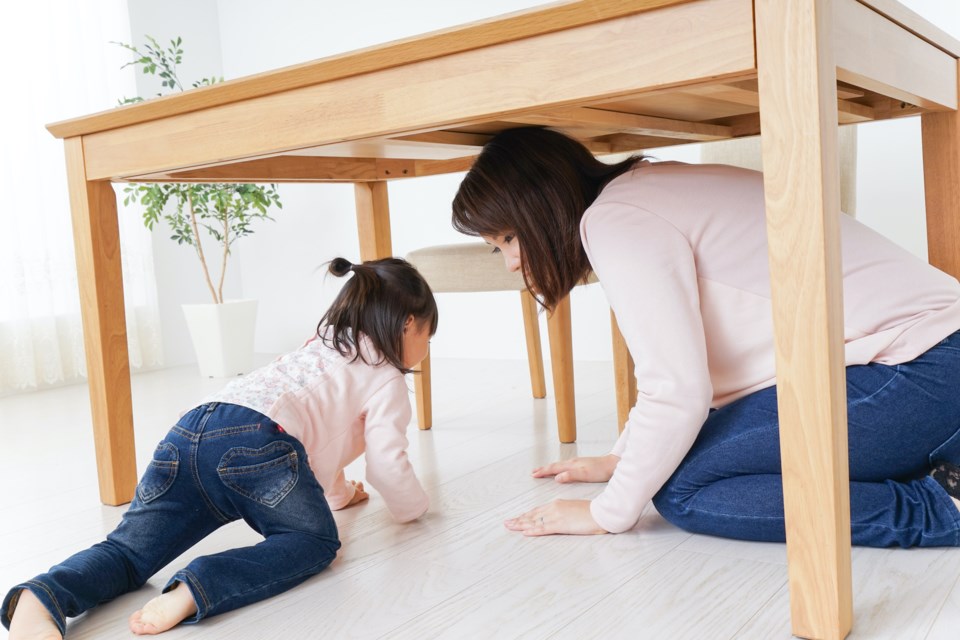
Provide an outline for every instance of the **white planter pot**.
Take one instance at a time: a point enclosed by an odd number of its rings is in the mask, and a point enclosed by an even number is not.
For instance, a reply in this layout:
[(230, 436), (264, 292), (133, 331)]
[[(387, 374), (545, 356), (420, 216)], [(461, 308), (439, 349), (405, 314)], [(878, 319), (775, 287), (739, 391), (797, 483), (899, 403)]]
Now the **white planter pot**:
[(249, 372), (253, 365), (253, 351), (257, 304), (257, 300), (235, 300), (217, 304), (182, 304), (183, 310), (194, 347), (201, 375), (209, 377), (222, 377), (233, 376)]

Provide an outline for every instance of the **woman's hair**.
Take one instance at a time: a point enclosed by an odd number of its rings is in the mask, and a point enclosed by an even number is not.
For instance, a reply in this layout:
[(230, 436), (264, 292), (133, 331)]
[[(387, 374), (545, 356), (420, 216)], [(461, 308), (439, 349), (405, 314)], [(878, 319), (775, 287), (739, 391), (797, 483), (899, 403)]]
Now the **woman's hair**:
[[(385, 361), (405, 374), (411, 371), (403, 366), (402, 342), (405, 322), (412, 315), (417, 326), (429, 321), (429, 335), (436, 333), (438, 321), (438, 311), (431, 289), (414, 266), (401, 258), (387, 258), (354, 264), (339, 256), (328, 263), (328, 271), (339, 278), (352, 271), (354, 276), (348, 280), (318, 324), (317, 335), (343, 355), (376, 365)], [(382, 357), (378, 362), (368, 362), (358, 347), (358, 341), (361, 334), (366, 336)]]
[(523, 276), (529, 289), (537, 294), (546, 308), (551, 309), (579, 283), (588, 276), (590, 265), (580, 237), (579, 227), (582, 216), (608, 182), (631, 168), (640, 157), (635, 156), (616, 164), (607, 164), (598, 160), (580, 143), (560, 133), (536, 127), (507, 129), (492, 138), (485, 146), (461, 184), (452, 205), (454, 229), (468, 235), (494, 237), (512, 233), (519, 242), (522, 254)]

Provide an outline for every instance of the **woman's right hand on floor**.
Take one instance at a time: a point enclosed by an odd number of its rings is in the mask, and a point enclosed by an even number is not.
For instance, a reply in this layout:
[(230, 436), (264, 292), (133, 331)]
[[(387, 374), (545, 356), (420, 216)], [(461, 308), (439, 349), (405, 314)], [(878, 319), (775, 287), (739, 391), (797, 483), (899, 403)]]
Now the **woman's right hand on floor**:
[(532, 473), (533, 477), (539, 478), (553, 476), (557, 482), (563, 483), (578, 482), (605, 482), (610, 480), (620, 458), (612, 453), (605, 456), (593, 457), (582, 457), (556, 462), (534, 469)]

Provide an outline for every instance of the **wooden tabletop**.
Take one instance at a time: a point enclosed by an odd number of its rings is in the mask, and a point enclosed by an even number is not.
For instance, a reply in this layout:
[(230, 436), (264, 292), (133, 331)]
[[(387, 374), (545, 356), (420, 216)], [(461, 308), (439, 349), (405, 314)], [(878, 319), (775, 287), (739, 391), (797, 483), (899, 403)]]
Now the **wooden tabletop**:
[[(88, 177), (111, 180), (293, 182), (386, 180), (464, 170), (491, 135), (506, 128), (527, 125), (551, 126), (577, 138), (598, 154), (628, 152), (652, 148), (759, 134), (759, 109), (751, 0), (593, 0), (559, 3), (192, 90), (47, 126), (56, 137), (85, 136)], [(454, 101), (451, 88), (467, 92), (481, 80), (506, 85), (512, 78), (552, 72), (562, 83), (566, 64), (574, 75), (576, 61), (563, 61), (563, 49), (591, 37), (606, 40), (611, 75), (624, 73), (620, 59), (638, 48), (664, 50), (654, 64), (675, 73), (658, 73), (656, 67), (634, 68), (637, 80), (633, 90), (623, 85), (506, 100), (475, 109), (438, 109), (435, 105)], [(918, 114), (925, 109), (954, 108), (957, 95), (930, 98), (923, 89), (898, 97), (866, 85), (855, 72), (838, 83), (839, 122), (846, 124)], [(837, 11), (859, 11), (888, 18), (929, 45), (924, 53), (944, 64), (960, 52), (960, 43), (893, 0), (848, 0), (836, 2)], [(497, 47), (528, 40), (539, 52), (553, 45), (559, 64), (548, 70), (515, 59), (516, 52), (497, 57)], [(416, 90), (429, 98), (433, 107), (400, 95), (412, 76), (428, 80), (464, 63), (487, 76), (419, 82)], [(377, 110), (389, 108), (392, 117), (379, 129), (340, 119), (332, 126), (312, 133), (310, 124), (350, 111), (362, 114), (367, 125)], [(849, 40), (840, 30), (845, 22), (839, 19), (837, 39)], [(503, 67), (485, 71), (476, 61)], [(201, 153), (189, 153), (187, 148), (197, 141)], [(218, 136), (228, 135), (241, 144), (228, 144)], [(645, 42), (630, 42), (631, 35), (641, 33)], [(436, 117), (418, 118), (425, 110)], [(504, 87), (501, 95), (518, 87)]]

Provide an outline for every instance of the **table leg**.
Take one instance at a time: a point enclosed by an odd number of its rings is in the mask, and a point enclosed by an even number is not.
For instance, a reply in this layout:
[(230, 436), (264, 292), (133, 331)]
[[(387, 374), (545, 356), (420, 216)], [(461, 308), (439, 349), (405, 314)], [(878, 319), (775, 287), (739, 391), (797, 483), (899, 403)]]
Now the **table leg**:
[(390, 228), (389, 203), (387, 183), (383, 181), (355, 183), (355, 197), (361, 260), (365, 261), (389, 257), (392, 255), (392, 242)]
[(109, 181), (86, 181), (82, 141), (78, 138), (65, 139), (68, 182), (74, 234), (90, 398), (101, 502), (112, 506), (131, 502), (137, 482), (129, 364), (125, 320), (116, 196)]
[(841, 257), (840, 251), (836, 73), (832, 47), (831, 0), (757, 0), (755, 8), (764, 177), (774, 322), (792, 631), (804, 638), (843, 639), (852, 626), (849, 501)]
[[(390, 228), (388, 191), (386, 181), (355, 183), (355, 197), (361, 260), (366, 261), (392, 256), (392, 242)], [(416, 405), (418, 428), (423, 431), (432, 428), (431, 377), (430, 359), (429, 353), (416, 369), (414, 376), (414, 390)]]
[(960, 113), (956, 111), (926, 113), (921, 116), (928, 249), (929, 263), (955, 277), (960, 277)]

